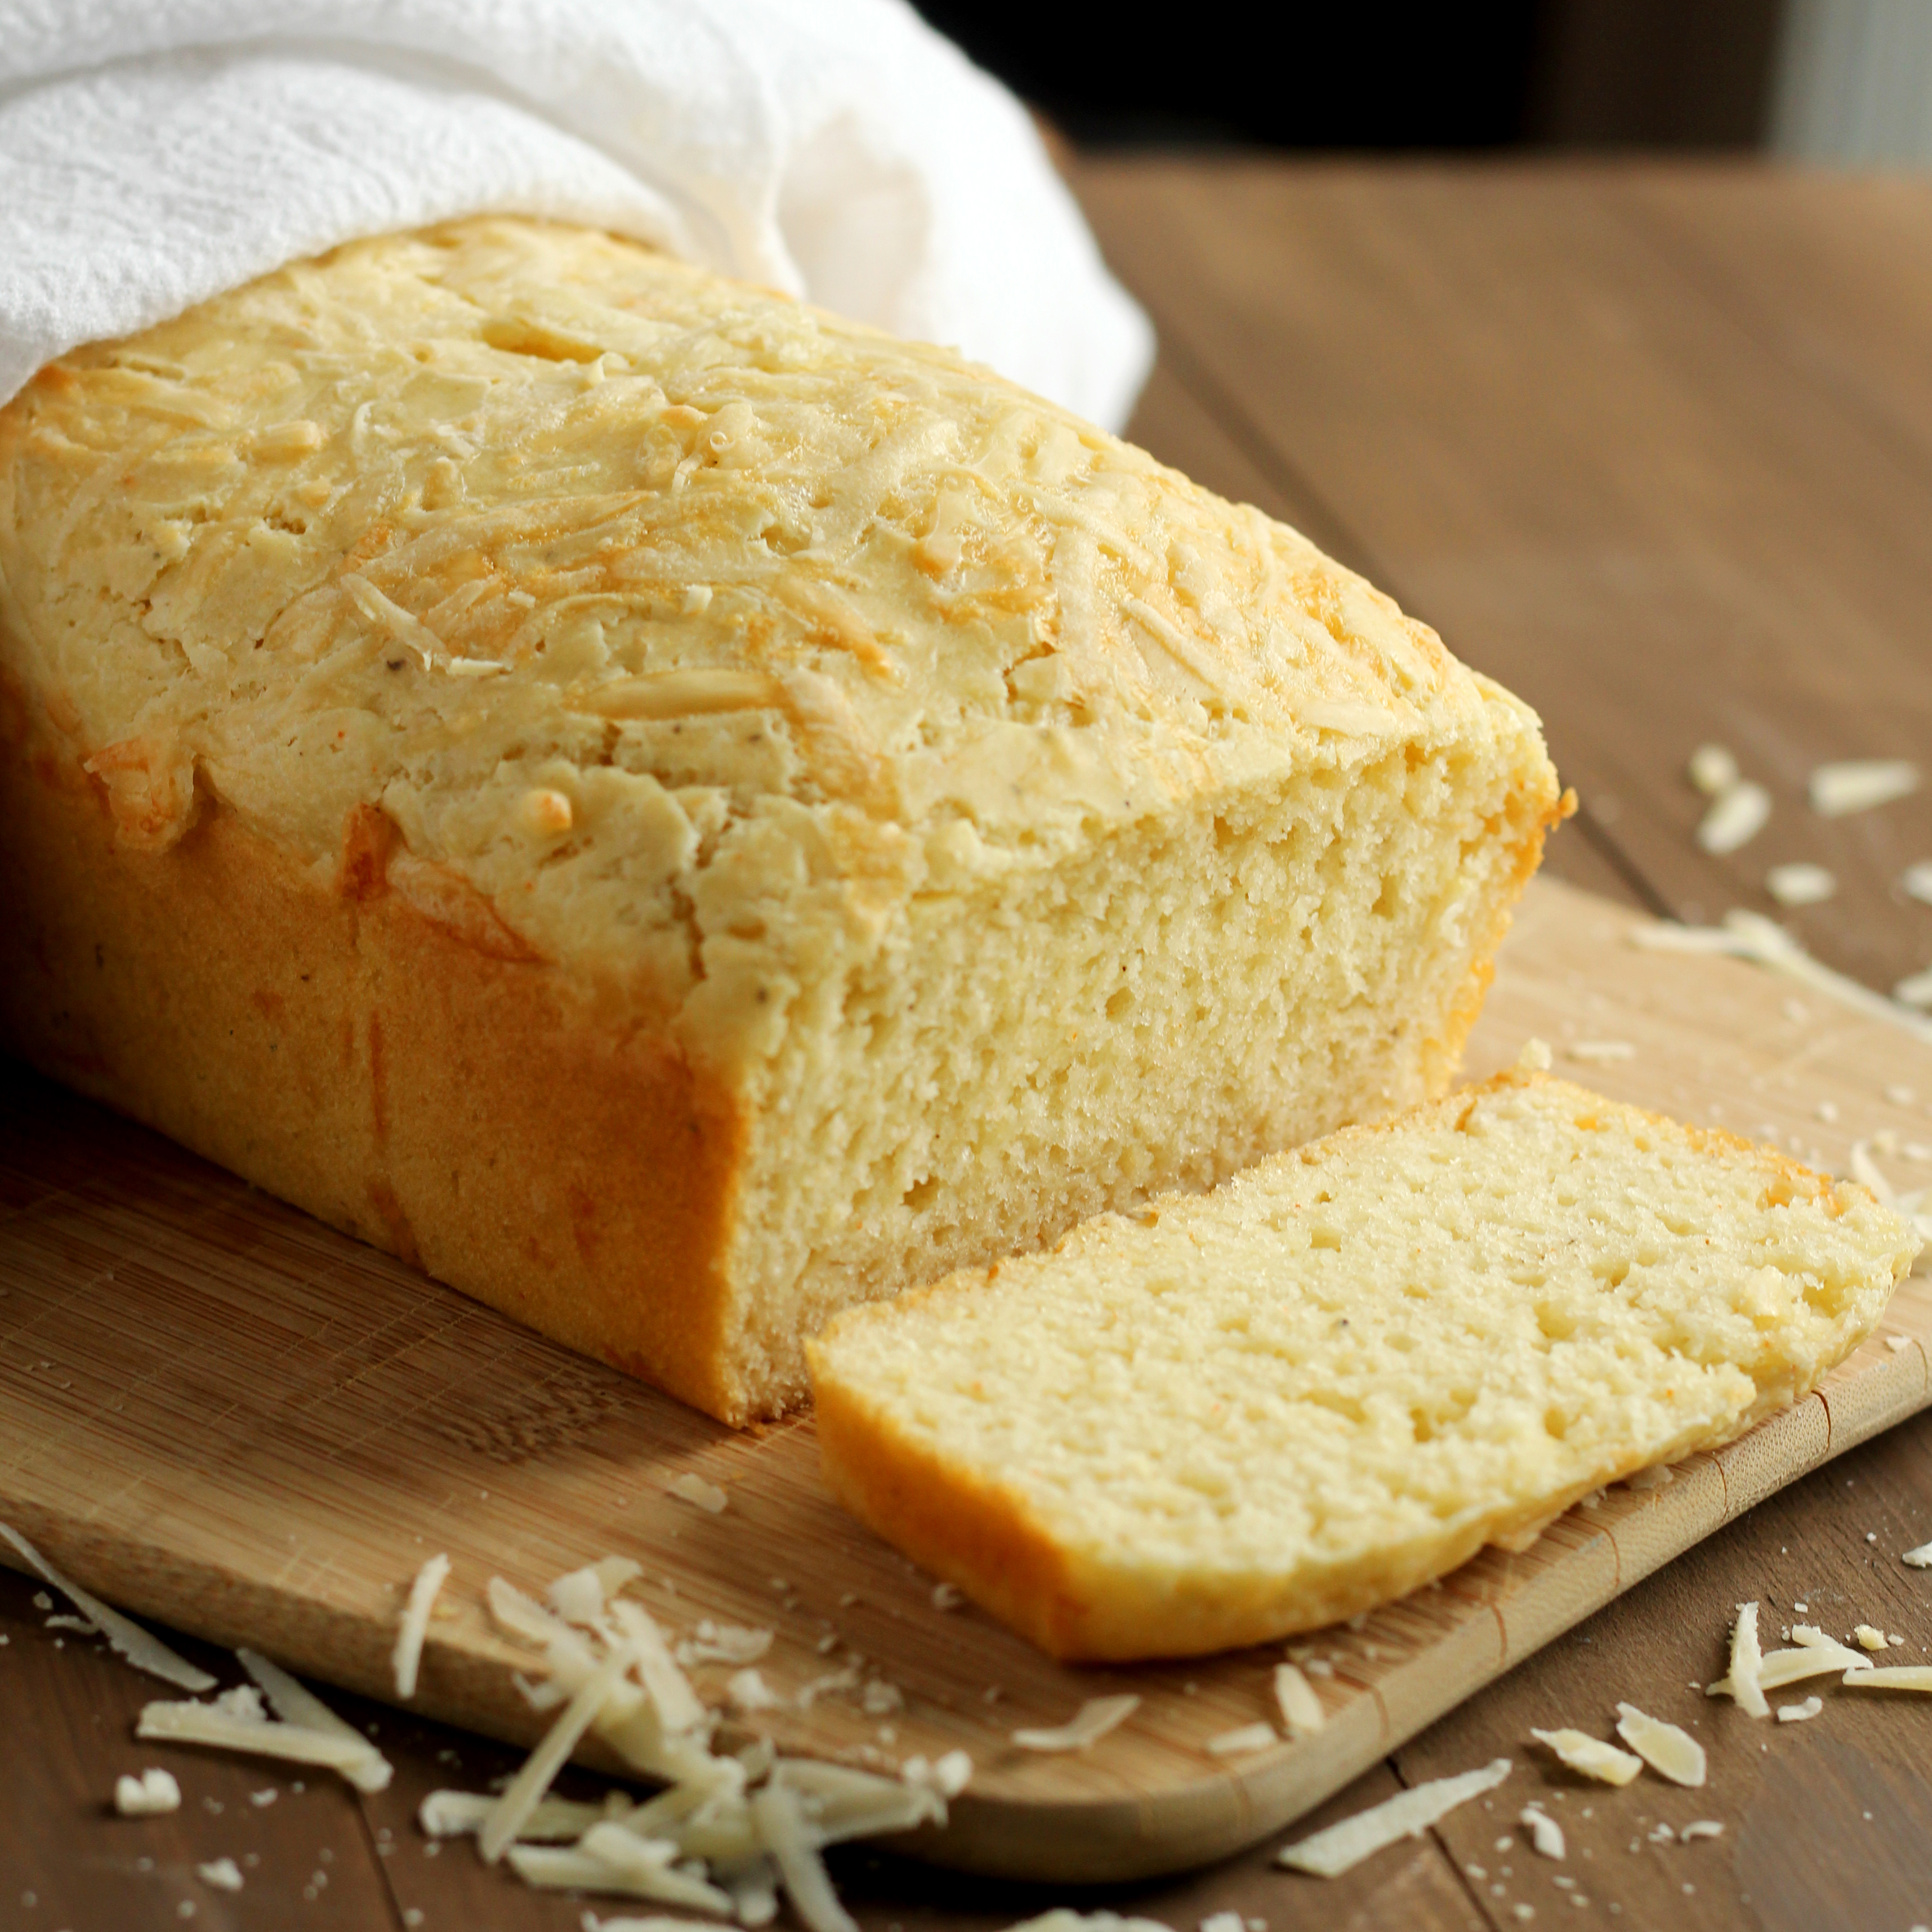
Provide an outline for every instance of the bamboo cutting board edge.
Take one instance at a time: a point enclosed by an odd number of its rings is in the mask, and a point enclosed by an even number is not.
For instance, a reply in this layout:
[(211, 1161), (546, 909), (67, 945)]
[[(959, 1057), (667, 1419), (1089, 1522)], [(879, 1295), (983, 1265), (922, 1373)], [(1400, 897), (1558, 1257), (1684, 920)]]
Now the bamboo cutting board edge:
[[(1328, 1726), (1317, 1738), (1224, 1766), (1201, 1749), (1204, 1737), (1262, 1715), (1275, 1649), (1130, 1671), (1080, 1673), (1048, 1664), (976, 1613), (938, 1612), (923, 1580), (818, 1496), (808, 1424), (737, 1438), (458, 1298), (130, 1127), (109, 1123), (104, 1157), (58, 1167), (52, 1133), (41, 1188), (0, 1209), (0, 1293), (40, 1294), (24, 1324), (20, 1299), (0, 1300), (0, 1510), (83, 1582), (134, 1610), (223, 1642), (253, 1642), (322, 1679), (382, 1697), (397, 1604), (420, 1556), (470, 1538), (455, 1621), (434, 1627), (415, 1708), (520, 1742), (544, 1728), (511, 1684), (517, 1651), (490, 1632), (474, 1600), (483, 1570), (499, 1568), (526, 1586), (616, 1546), (646, 1553), (667, 1572), (652, 1611), (673, 1623), (700, 1612), (748, 1621), (762, 1566), (825, 1564), (825, 1588), (776, 1616), (797, 1682), (814, 1648), (863, 1646), (908, 1682), (898, 1747), (834, 1698), (776, 1724), (781, 1746), (876, 1762), (963, 1742), (982, 1768), (947, 1829), (907, 1847), (960, 1868), (1061, 1881), (1143, 1876), (1214, 1858), (1280, 1828), (1497, 1675), (1757, 1500), (1932, 1399), (1932, 1286), (1908, 1282), (1885, 1323), (1902, 1348), (1870, 1342), (1808, 1400), (1648, 1492), (1613, 1491), (1596, 1511), (1573, 1510), (1522, 1556), (1493, 1551), (1336, 1641)], [(1591, 1068), (1588, 1083), (1676, 1112), (1762, 1106), (1792, 1126), (1818, 1090), (1869, 1114), (1876, 1087), (1913, 1072), (1932, 1094), (1932, 1053), (1876, 1023), (1832, 1012), (1794, 1018), (1787, 990), (1731, 962), (1657, 958), (1628, 947), (1628, 914), (1546, 884), (1527, 901), (1472, 1060), (1506, 1060), (1526, 1032), (1612, 1026), (1637, 1042), (1629, 1065)], [(1058, 1720), (1082, 1696), (1128, 1688), (1147, 1700), (1131, 1726), (1080, 1758), (1042, 1760), (1000, 1748), (1012, 1725)], [(242, 1390), (218, 1414), (189, 1358), (222, 1348), (265, 1372), (302, 1358), (280, 1407)], [(660, 1473), (692, 1466), (730, 1486), (730, 1522), (634, 1493)], [(526, 1406), (450, 1447), (423, 1419), (480, 1402), (502, 1364)], [(488, 1476), (498, 1498), (430, 1504), (382, 1460), (407, 1445), (440, 1484)], [(88, 1316), (150, 1319), (166, 1359), (152, 1375), (111, 1360), (118, 1340)], [(414, 1365), (418, 1405), (400, 1424), (376, 1399), (352, 1414), (354, 1394)], [(497, 1532), (522, 1483), (530, 1512), (569, 1502), (598, 1520)], [(1011, 1680), (997, 1718), (967, 1702), (965, 1657)], [(258, 1532), (272, 1502), (298, 1526), (294, 1552), (271, 1563)], [(158, 1310), (142, 1270), (161, 1269), (188, 1299)], [(92, 1455), (122, 1480), (105, 1492), (72, 1474)], [(184, 1419), (206, 1439), (185, 1450), (169, 1432)], [(107, 1120), (76, 1100), (64, 1110), (84, 1124)], [(319, 1469), (296, 1452), (322, 1444)]]

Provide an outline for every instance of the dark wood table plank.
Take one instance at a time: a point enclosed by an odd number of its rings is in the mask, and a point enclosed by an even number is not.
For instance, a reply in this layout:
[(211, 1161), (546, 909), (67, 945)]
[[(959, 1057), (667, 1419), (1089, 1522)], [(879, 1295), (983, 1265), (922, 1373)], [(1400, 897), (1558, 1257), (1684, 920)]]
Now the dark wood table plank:
[[(136, 1740), (134, 1724), (145, 1702), (184, 1695), (132, 1669), (99, 1640), (46, 1624), (71, 1607), (10, 1570), (0, 1572), (0, 1711), (6, 1717), (7, 1748), (0, 1756), (0, 1925), (39, 1932), (146, 1932), (189, 1926), (203, 1932), (370, 1932), (400, 1925), (356, 1795), (332, 1774), (195, 1748)], [(112, 1808), (116, 1778), (152, 1766), (171, 1772), (183, 1793), (178, 1811), (148, 1818), (119, 1816)], [(170, 1636), (182, 1652), (230, 1684), (245, 1681), (233, 1658), (189, 1639)], [(232, 1858), (244, 1880), (239, 1892), (225, 1892), (200, 1878), (197, 1867)]]
[[(1733, 904), (1774, 910), (1761, 882), (1771, 863), (1816, 858), (1840, 875), (1840, 898), (1792, 923), (1823, 957), (1886, 987), (1932, 956), (1932, 911), (1903, 904), (1892, 890), (1905, 864), (1932, 854), (1932, 792), (1855, 818), (1820, 820), (1802, 802), (1804, 777), (1826, 758), (1918, 755), (1932, 722), (1924, 632), (1932, 570), (1932, 472), (1904, 424), (1884, 419), (1881, 383), (1854, 398), (1832, 377), (1682, 264), (1695, 239), (1659, 240), (1662, 188), (1695, 206), (1702, 175), (1618, 167), (1283, 166), (1263, 162), (1132, 160), (1088, 164), (1077, 178), (1111, 259), (1156, 316), (1178, 375), (1284, 493), (1312, 506), (1308, 528), (1441, 629), (1454, 650), (1535, 704), (1604, 848), (1688, 918), (1710, 918)], [(1775, 795), (1772, 826), (1743, 852), (1721, 860), (1699, 853), (1690, 837), (1703, 803), (1682, 776), (1690, 749), (1708, 737), (1729, 742)], [(1879, 280), (1910, 208), (1862, 227), (1867, 201), (1848, 186), (1840, 198), (1838, 244)], [(1902, 195), (1932, 236), (1932, 184)], [(1918, 299), (1894, 304), (1900, 342)]]

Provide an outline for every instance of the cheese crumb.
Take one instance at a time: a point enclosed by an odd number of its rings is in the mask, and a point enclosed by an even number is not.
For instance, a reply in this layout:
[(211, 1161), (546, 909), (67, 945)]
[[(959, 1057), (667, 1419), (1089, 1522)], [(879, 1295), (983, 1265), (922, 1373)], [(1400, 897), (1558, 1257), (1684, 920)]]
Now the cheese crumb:
[(1722, 744), (1708, 742), (1696, 748), (1688, 760), (1688, 775), (1693, 787), (1708, 796), (1716, 797), (1737, 784), (1742, 775), (1736, 756)]
[(233, 1858), (226, 1856), (196, 1865), (197, 1874), (204, 1882), (217, 1889), (230, 1892), (238, 1892), (243, 1886), (242, 1875)]
[(1902, 1553), (1900, 1559), (1907, 1567), (1920, 1569), (1932, 1568), (1932, 1543), (1928, 1543)]
[(1765, 883), (1767, 892), (1780, 906), (1798, 908), (1826, 902), (1834, 896), (1838, 886), (1834, 874), (1822, 866), (1804, 862), (1794, 862), (1774, 866), (1767, 873)]
[(1613, 1785), (1628, 1785), (1642, 1769), (1643, 1760), (1577, 1730), (1566, 1728), (1549, 1731), (1532, 1729), (1531, 1736), (1550, 1748), (1568, 1768)]
[(1869, 1652), (1881, 1651), (1888, 1647), (1886, 1636), (1883, 1632), (1868, 1624), (1862, 1623), (1856, 1627), (1854, 1634), (1861, 1647)]
[(1771, 816), (1772, 802), (1768, 791), (1754, 782), (1739, 781), (1718, 796), (1696, 829), (1696, 843), (1703, 850), (1714, 856), (1725, 855), (1743, 848), (1762, 830)]
[(935, 1608), (943, 1612), (950, 1611), (958, 1606), (963, 1600), (961, 1592), (951, 1584), (942, 1582), (935, 1586), (932, 1592), (932, 1601)]
[(118, 1814), (128, 1816), (155, 1815), (176, 1811), (182, 1802), (178, 1781), (165, 1769), (150, 1767), (137, 1777), (124, 1774), (116, 1780), (114, 1803)]
[(1789, 1723), (1807, 1720), (1818, 1715), (1822, 1709), (1822, 1699), (1814, 1694), (1806, 1698), (1800, 1703), (1779, 1706), (1776, 1714), (1779, 1723)]
[(1537, 1853), (1554, 1860), (1563, 1860), (1566, 1852), (1565, 1839), (1560, 1825), (1534, 1804), (1526, 1807), (1519, 1816), (1519, 1823), (1530, 1832), (1533, 1848)]
[(666, 1486), (668, 1492), (715, 1515), (724, 1512), (730, 1498), (724, 1489), (694, 1473), (686, 1472), (673, 1477)]
[(1688, 1843), (1700, 1839), (1718, 1838), (1724, 1832), (1724, 1826), (1720, 1822), (1707, 1820), (1692, 1821), (1681, 1828), (1678, 1835), (1682, 1842)]

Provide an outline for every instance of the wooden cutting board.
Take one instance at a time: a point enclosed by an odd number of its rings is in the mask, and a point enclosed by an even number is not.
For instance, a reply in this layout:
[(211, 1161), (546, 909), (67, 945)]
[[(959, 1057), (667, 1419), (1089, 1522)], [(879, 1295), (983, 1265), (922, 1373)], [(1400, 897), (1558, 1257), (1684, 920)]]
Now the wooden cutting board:
[[(706, 1617), (777, 1632), (762, 1670), (793, 1706), (768, 1714), (780, 1747), (890, 1768), (906, 1756), (964, 1748), (976, 1768), (946, 1832), (911, 1847), (943, 1863), (1036, 1879), (1126, 1879), (1208, 1861), (1280, 1828), (1520, 1659), (1766, 1495), (1931, 1400), (1932, 1283), (1908, 1282), (1877, 1336), (1804, 1403), (1658, 1486), (1574, 1510), (1522, 1556), (1490, 1551), (1408, 1600), (1308, 1641), (1328, 1720), (1318, 1736), (1230, 1762), (1205, 1751), (1207, 1740), (1270, 1714), (1274, 1646), (1178, 1665), (1095, 1670), (1054, 1665), (969, 1605), (938, 1608), (931, 1582), (822, 1496), (809, 1419), (740, 1435), (528, 1332), (90, 1105), (0, 1061), (0, 1514), (102, 1596), (223, 1644), (253, 1643), (316, 1678), (382, 1697), (402, 1596), (424, 1558), (446, 1550), (454, 1567), (426, 1653), (418, 1708), (506, 1738), (529, 1741), (542, 1730), (511, 1679), (524, 1654), (493, 1634), (480, 1600), (493, 1574), (537, 1591), (559, 1573), (612, 1552), (644, 1564), (639, 1594), (677, 1633)], [(1912, 1186), (1916, 1142), (1932, 1137), (1932, 1048), (1748, 965), (1638, 950), (1622, 909), (1546, 880), (1525, 902), (1470, 1058), (1475, 1076), (1507, 1062), (1532, 1033), (1552, 1042), (1560, 1070), (1620, 1098), (1760, 1136), (1844, 1172), (1852, 1138), (1892, 1130), (1897, 1184)], [(1142, 1700), (1128, 1724), (1085, 1754), (1040, 1756), (1010, 1746), (1012, 1729), (1063, 1721), (1087, 1698), (1126, 1690)], [(723, 1487), (729, 1505), (715, 1516), (666, 1490), (687, 1471)], [(705, 1667), (700, 1687), (722, 1698), (724, 1669)]]

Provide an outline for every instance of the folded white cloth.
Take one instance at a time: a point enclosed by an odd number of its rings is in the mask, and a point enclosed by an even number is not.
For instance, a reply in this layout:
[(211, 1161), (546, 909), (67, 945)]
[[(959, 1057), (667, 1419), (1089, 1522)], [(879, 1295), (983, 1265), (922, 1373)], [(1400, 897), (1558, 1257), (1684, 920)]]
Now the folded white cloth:
[(289, 261), (366, 235), (490, 210), (576, 220), (618, 230), (904, 335), (946, 343), (1111, 428), (1123, 424), (1151, 358), (1151, 331), (1106, 272), (1082, 220), (1019, 104), (896, 0), (0, 0), (0, 402), (46, 362), (82, 342), (129, 334)]

